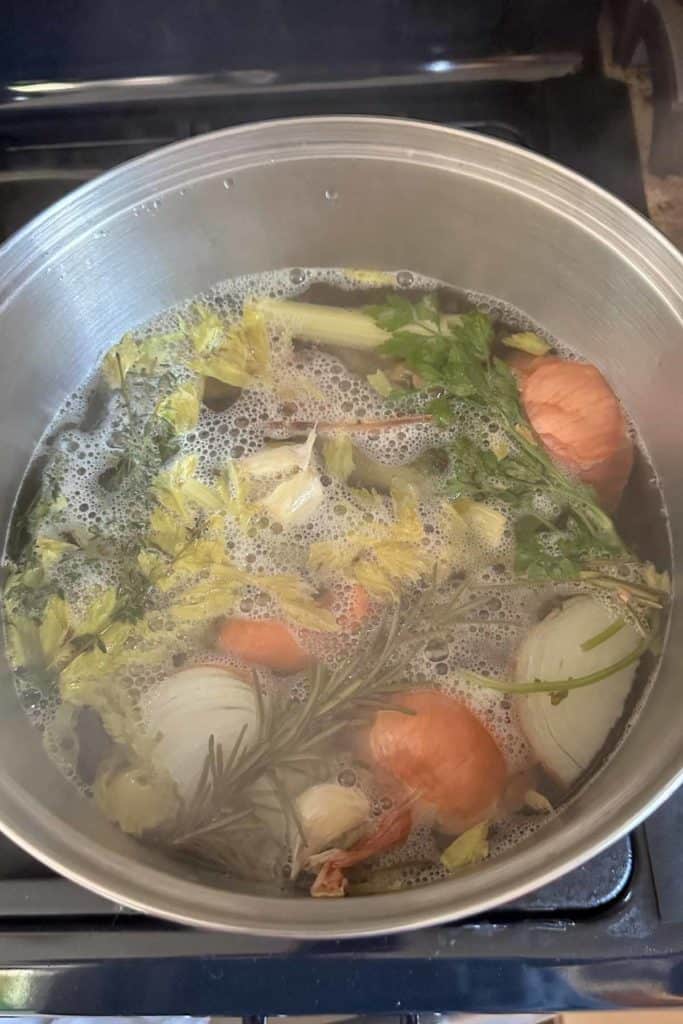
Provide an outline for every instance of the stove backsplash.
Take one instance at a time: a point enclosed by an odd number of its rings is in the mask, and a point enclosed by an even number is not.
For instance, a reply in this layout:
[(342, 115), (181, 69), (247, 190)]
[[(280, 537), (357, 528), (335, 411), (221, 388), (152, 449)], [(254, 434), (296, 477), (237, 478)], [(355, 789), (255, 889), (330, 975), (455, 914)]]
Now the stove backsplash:
[(304, 74), (312, 69), (417, 66), (450, 60), (494, 55), (562, 51), (586, 52), (593, 47), (600, 0), (349, 0), (337, 4), (315, 0), (195, 0), (190, 5), (184, 0), (121, 0), (113, 4), (103, 0), (5, 0), (0, 38), (0, 85), (44, 79), (60, 81), (158, 75), (202, 74), (233, 70)]

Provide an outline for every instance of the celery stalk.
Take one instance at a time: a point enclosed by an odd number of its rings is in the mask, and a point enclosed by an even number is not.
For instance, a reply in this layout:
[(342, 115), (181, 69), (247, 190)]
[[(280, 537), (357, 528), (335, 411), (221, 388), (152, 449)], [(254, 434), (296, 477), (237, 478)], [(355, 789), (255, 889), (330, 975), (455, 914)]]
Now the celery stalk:
[(255, 307), (271, 325), (279, 324), (292, 331), (295, 337), (320, 345), (361, 350), (371, 350), (380, 346), (390, 337), (389, 333), (378, 327), (371, 318), (359, 311), (328, 306), (271, 299), (264, 299), (254, 303)]
[(520, 332), (508, 336), (502, 339), (502, 343), (507, 347), (521, 351), (533, 356), (544, 356), (551, 348), (550, 344), (533, 332)]

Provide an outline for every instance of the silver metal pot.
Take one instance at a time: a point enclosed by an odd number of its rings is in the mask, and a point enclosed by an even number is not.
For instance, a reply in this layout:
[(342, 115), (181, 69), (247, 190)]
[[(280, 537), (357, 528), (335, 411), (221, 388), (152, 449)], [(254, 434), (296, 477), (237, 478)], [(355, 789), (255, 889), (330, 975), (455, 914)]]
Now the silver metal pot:
[[(683, 545), (683, 413), (683, 259), (662, 236), (625, 206), (581, 178), (537, 156), (484, 137), (410, 122), (352, 117), (274, 122), (200, 137), (130, 163), (75, 192), (31, 223), (0, 250), (0, 401), (3, 447), (0, 480), (4, 524), (30, 454), (59, 403), (125, 329), (231, 275), (289, 266), (347, 265), (411, 269), (501, 297), (519, 307), (604, 369), (637, 422), (661, 479), (669, 508), (674, 552)], [(118, 902), (188, 923), (268, 935), (314, 938), (387, 932), (461, 917), (512, 899), (576, 866), (637, 823), (672, 791), (683, 774), (680, 662), (683, 651), (683, 611), (674, 608), (669, 646), (656, 684), (627, 740), (609, 764), (562, 813), (537, 835), (500, 858), (448, 882), (397, 894), (332, 901), (280, 897), (245, 885), (223, 890), (205, 876), (144, 848), (108, 824), (54, 769), (8, 686), (0, 696), (0, 825), (13, 840), (58, 871)]]

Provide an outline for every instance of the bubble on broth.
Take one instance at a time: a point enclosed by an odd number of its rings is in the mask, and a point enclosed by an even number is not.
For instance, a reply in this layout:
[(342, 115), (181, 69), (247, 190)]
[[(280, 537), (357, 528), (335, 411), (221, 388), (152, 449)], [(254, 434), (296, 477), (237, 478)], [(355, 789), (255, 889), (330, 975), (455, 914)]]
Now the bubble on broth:
[[(301, 347), (292, 361), (292, 343), (285, 330), (273, 331), (271, 348), (278, 388), (245, 390), (224, 413), (202, 406), (197, 428), (179, 439), (180, 453), (197, 455), (197, 477), (210, 485), (229, 459), (240, 459), (260, 451), (264, 443), (290, 440), (277, 426), (287, 404), (290, 417), (312, 424), (380, 419), (387, 415), (386, 403), (361, 376), (351, 371), (334, 353), (313, 347)], [(461, 700), (496, 738), (511, 773), (529, 768), (532, 756), (508, 700), (501, 694), (463, 681), (462, 668), (495, 675), (510, 673), (517, 644), (559, 588), (553, 586), (500, 592), (474, 614), (471, 623), (458, 626), (415, 656), (407, 672), (410, 685), (434, 687)], [(112, 464), (118, 434), (126, 413), (121, 392), (113, 392), (105, 415), (91, 430), (78, 427), (87, 413), (98, 374), (98, 369), (64, 402), (33, 457), (59, 456), (63, 472), (59, 481), (66, 504), (53, 528), (111, 539), (113, 549), (131, 534), (131, 524), (146, 523), (150, 503), (135, 492), (106, 492), (97, 482)], [(392, 521), (392, 505), (388, 495), (373, 505), (359, 503), (344, 484), (327, 476), (319, 451), (313, 457), (324, 481), (326, 501), (312, 522), (281, 532), (264, 517), (246, 531), (227, 519), (224, 539), (236, 566), (258, 574), (305, 573), (307, 548), (315, 541), (340, 541), (354, 531), (378, 531)], [(367, 282), (339, 269), (292, 268), (242, 277), (220, 283), (198, 298), (160, 315), (133, 332), (140, 339), (174, 330), (196, 302), (228, 318), (238, 318), (245, 302), (256, 297), (297, 298), (314, 285), (325, 285), (342, 293), (364, 292)], [(464, 431), (486, 445), (495, 444), (496, 434), (485, 420), (465, 410), (447, 430), (427, 422), (385, 432), (353, 432), (353, 443), (369, 457), (390, 467), (404, 466)], [(160, 612), (159, 628), (177, 629), (177, 639), (159, 665), (130, 672), (125, 679), (139, 722), (148, 692), (163, 679), (198, 660), (237, 671), (244, 667), (237, 659), (207, 650), (199, 635), (185, 634)], [(558, 342), (518, 310), (487, 295), (456, 290), (411, 271), (402, 270), (393, 275), (397, 289), (431, 290), (445, 287), (462, 309), (475, 305), (512, 331), (534, 330), (558, 349)], [(99, 591), (118, 584), (123, 565), (114, 557), (103, 563), (77, 554), (59, 580), (65, 597), (78, 615)], [(45, 737), (47, 751), (68, 778), (87, 795), (90, 790), (55, 737), (59, 702), (56, 697), (43, 698), (19, 681), (18, 690), (26, 712)], [(501, 854), (542, 826), (543, 816), (517, 815), (495, 824), (491, 852)], [(435, 841), (431, 828), (417, 824), (404, 850), (381, 858), (383, 867), (405, 860), (435, 860)], [(438, 502), (422, 501), (420, 511), (425, 527), (424, 548), (437, 556), (447, 539)], [(244, 588), (234, 611), (258, 620), (273, 616), (276, 606), (271, 598), (252, 587)], [(334, 661), (335, 647), (332, 639), (292, 627), (300, 642), (313, 654)], [(352, 772), (354, 785), (363, 789), (378, 815), (382, 811), (377, 788), (370, 775), (342, 765), (338, 772)], [(407, 886), (444, 877), (446, 872), (436, 863), (406, 876)], [(506, 530), (495, 560), (504, 569), (512, 564), (512, 533)], [(309, 682), (302, 675), (289, 682), (291, 699), (303, 700)], [(257, 674), (266, 691), (283, 688), (283, 681), (265, 669)], [(350, 585), (340, 584), (336, 597), (342, 615), (350, 609)], [(495, 579), (495, 570), (482, 569), (481, 581)], [(553, 512), (539, 500), (539, 514)], [(568, 349), (562, 348), (563, 356), (575, 357)]]

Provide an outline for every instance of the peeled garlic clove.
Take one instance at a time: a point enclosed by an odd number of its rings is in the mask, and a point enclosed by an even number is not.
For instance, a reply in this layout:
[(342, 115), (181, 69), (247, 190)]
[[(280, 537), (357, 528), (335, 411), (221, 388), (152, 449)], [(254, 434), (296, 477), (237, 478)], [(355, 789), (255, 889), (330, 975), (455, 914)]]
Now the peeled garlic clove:
[(247, 474), (256, 479), (263, 479), (309, 468), (316, 437), (316, 432), (313, 428), (305, 442), (301, 443), (270, 445), (252, 455), (239, 460), (239, 465)]
[(309, 858), (333, 845), (338, 846), (342, 838), (369, 820), (370, 808), (368, 800), (360, 790), (333, 783), (322, 783), (306, 789), (296, 800), (297, 813), (306, 837), (306, 843), (298, 834), (293, 853), (292, 878), (296, 877)]
[(293, 477), (280, 483), (261, 503), (273, 518), (283, 526), (297, 525), (307, 522), (315, 513), (324, 499), (324, 492), (319, 476), (312, 470), (306, 469), (296, 473)]
[(483, 503), (464, 498), (455, 502), (456, 507), (477, 539), (487, 550), (496, 551), (501, 545), (507, 523), (506, 517), (499, 511)]

